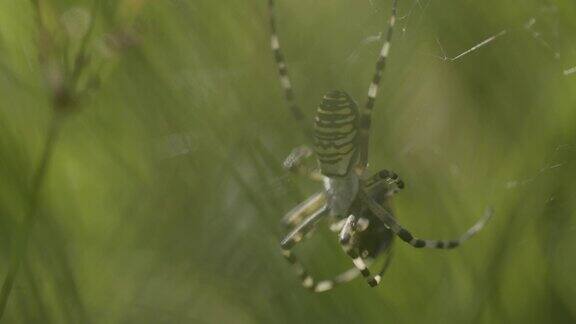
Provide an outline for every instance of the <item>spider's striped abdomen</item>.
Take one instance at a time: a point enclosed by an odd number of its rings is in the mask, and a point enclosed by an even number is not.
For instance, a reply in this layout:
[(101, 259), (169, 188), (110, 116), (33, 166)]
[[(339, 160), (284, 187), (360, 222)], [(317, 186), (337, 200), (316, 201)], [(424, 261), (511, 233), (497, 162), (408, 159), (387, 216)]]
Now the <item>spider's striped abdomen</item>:
[(315, 122), (314, 136), (315, 140), (315, 148), (319, 161), (322, 174), (329, 177), (342, 177), (348, 175), (357, 158), (358, 148), (358, 107), (351, 97), (346, 93), (342, 91), (331, 91), (326, 94), (318, 107)]

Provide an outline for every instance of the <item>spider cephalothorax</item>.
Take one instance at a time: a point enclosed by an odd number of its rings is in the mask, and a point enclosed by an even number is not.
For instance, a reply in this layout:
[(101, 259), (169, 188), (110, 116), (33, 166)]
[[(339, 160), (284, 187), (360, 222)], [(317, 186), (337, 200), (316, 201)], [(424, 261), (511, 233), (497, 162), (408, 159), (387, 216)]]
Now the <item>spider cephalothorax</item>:
[[(368, 90), (366, 103), (361, 111), (350, 95), (343, 91), (331, 91), (326, 94), (317, 108), (313, 133), (314, 151), (306, 146), (295, 148), (284, 162), (284, 168), (324, 183), (323, 190), (316, 193), (286, 214), (282, 223), (290, 230), (281, 242), (284, 257), (290, 262), (306, 287), (317, 292), (329, 290), (336, 285), (350, 280), (361, 274), (370, 286), (377, 286), (390, 261), (390, 248), (395, 236), (414, 247), (447, 249), (457, 247), (481, 229), (492, 214), (488, 209), (483, 218), (457, 239), (447, 241), (418, 239), (399, 224), (392, 214), (391, 198), (403, 188), (404, 184), (394, 172), (383, 170), (369, 177), (365, 175), (368, 163), (368, 149), (371, 114), (389, 52), (393, 28), (395, 23), (397, 0), (393, 0), (388, 32), (377, 60), (376, 69)], [(346, 253), (352, 260), (355, 267), (330, 280), (317, 281), (307, 272), (292, 251), (293, 246), (306, 237), (318, 222), (327, 216), (332, 223), (329, 228), (338, 233), (339, 242)], [(293, 115), (300, 123), (306, 134), (310, 134), (302, 112), (295, 101), (286, 63), (280, 49), (274, 16), (274, 0), (269, 0), (271, 34), (271, 45), (278, 68), (281, 84)], [(368, 267), (379, 255), (386, 255), (386, 260), (380, 271), (373, 276)], [(303, 161), (316, 153), (318, 168), (307, 168)]]

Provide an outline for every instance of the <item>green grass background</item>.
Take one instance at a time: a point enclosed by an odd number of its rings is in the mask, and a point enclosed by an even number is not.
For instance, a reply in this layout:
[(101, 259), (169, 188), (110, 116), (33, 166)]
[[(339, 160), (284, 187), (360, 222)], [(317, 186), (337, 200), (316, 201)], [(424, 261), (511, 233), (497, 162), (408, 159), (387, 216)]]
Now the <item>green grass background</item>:
[[(319, 185), (288, 175), (279, 165), (292, 148), (307, 142), (285, 106), (269, 47), (265, 0), (165, 0), (146, 2), (132, 22), (138, 33), (136, 44), (104, 64), (101, 89), (82, 99), (80, 112), (70, 115), (62, 128), (41, 194), (40, 211), (3, 322), (10, 323), (568, 323), (576, 320), (576, 75), (562, 73), (576, 64), (576, 4), (571, 0), (541, 1), (400, 1), (399, 19), (388, 66), (373, 116), (370, 171), (388, 168), (400, 174), (408, 186), (395, 200), (396, 216), (419, 237), (451, 238), (470, 226), (489, 204), (497, 211), (492, 221), (478, 236), (455, 251), (419, 251), (397, 241), (394, 260), (380, 287), (372, 290), (361, 280), (322, 295), (305, 291), (279, 253), (278, 242), (283, 233), (277, 222), (285, 212), (317, 189)], [(298, 99), (310, 122), (320, 97), (329, 89), (344, 89), (362, 103), (381, 43), (363, 41), (385, 30), (391, 1), (328, 1), (278, 0), (278, 29)], [(33, 11), (28, 1), (1, 0), (0, 13), (0, 276), (6, 273), (15, 231), (28, 207), (27, 192), (42, 149), (51, 110), (38, 59), (37, 34)], [(325, 278), (352, 265), (338, 247), (335, 235), (321, 229), (297, 250), (313, 273)], [(89, 51), (97, 52), (99, 41), (119, 25), (118, 3), (134, 8), (140, 1), (102, 1)], [(91, 8), (91, 1), (51, 0), (55, 18), (73, 8)], [(507, 33), (489, 44), (455, 61), (440, 60), (444, 50), (451, 58), (505, 29)]]

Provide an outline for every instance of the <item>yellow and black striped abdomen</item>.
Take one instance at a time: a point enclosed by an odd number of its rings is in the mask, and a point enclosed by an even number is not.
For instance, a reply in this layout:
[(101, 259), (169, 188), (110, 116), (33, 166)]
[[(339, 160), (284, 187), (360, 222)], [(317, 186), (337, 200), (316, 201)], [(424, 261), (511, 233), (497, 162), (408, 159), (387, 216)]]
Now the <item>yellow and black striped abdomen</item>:
[(356, 161), (358, 150), (358, 107), (351, 97), (346, 93), (342, 91), (331, 91), (325, 95), (317, 110), (315, 121), (314, 135), (315, 141), (315, 148), (319, 161), (322, 174), (331, 177), (345, 176), (350, 172), (351, 168)]

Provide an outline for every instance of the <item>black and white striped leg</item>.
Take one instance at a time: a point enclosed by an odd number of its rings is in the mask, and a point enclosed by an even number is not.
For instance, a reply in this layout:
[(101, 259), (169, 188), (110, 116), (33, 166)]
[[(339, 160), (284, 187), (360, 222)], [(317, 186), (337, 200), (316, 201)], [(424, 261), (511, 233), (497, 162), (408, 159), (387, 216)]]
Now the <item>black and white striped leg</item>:
[(313, 278), (291, 250), (294, 246), (304, 238), (309, 231), (313, 229), (314, 225), (326, 214), (326, 207), (324, 206), (318, 210), (303, 221), (282, 240), (281, 244), (283, 256), (292, 266), (297, 275), (301, 280), (304, 287), (316, 292), (323, 292), (331, 289), (336, 285), (347, 282), (357, 277), (359, 273), (356, 269), (352, 269), (343, 273), (331, 280), (322, 280), (318, 281)]
[[(314, 280), (291, 251), (292, 248), (305, 237), (308, 232), (313, 229), (314, 225), (326, 214), (326, 205), (316, 211), (303, 221), (284, 238), (281, 242), (282, 253), (284, 257), (292, 266), (294, 270), (301, 280), (304, 287), (310, 289), (314, 289), (316, 285)], [(323, 284), (321, 288), (325, 288), (324, 286), (329, 284)]]
[(288, 106), (293, 116), (303, 129), (307, 136), (311, 136), (311, 131), (305, 122), (305, 117), (301, 109), (296, 103), (291, 81), (288, 72), (288, 68), (281, 50), (279, 40), (277, 33), (275, 14), (275, 4), (274, 0), (269, 0), (268, 3), (271, 38), (271, 47), (277, 66), (279, 75), (280, 83), (283, 89)]
[[(375, 276), (372, 275), (368, 267), (368, 263), (358, 252), (354, 247), (354, 236), (356, 233), (356, 229), (358, 222), (357, 218), (353, 215), (350, 215), (347, 219), (339, 235), (339, 240), (342, 247), (345, 253), (351, 258), (353, 263), (356, 268), (365, 279), (370, 286), (373, 287), (377, 286), (380, 283), (382, 274), (380, 273)], [(386, 270), (383, 268), (382, 273)]]
[(397, 193), (405, 187), (404, 183), (399, 177), (396, 173), (389, 171), (384, 169), (373, 175), (369, 178), (363, 182), (363, 186), (367, 191), (372, 193), (375, 187), (376, 187), (380, 184), (384, 183), (389, 190), (384, 194), (388, 195), (392, 195)]
[(291, 152), (285, 160), (284, 160), (283, 164), (283, 168), (297, 174), (303, 175), (315, 181), (323, 181), (324, 177), (319, 171), (318, 169), (308, 167), (304, 164), (306, 159), (310, 158), (314, 152), (310, 147), (305, 145), (294, 148)]
[(377, 60), (375, 73), (369, 87), (367, 101), (360, 117), (360, 158), (359, 163), (360, 171), (362, 172), (366, 169), (368, 162), (369, 133), (371, 122), (371, 116), (375, 100), (386, 64), (387, 59), (389, 54), (392, 37), (396, 20), (397, 6), (398, 0), (393, 0), (392, 7), (392, 12), (390, 17), (387, 35)]
[(350, 269), (337, 276), (332, 279), (317, 280), (309, 274), (309, 273), (291, 250), (283, 250), (283, 257), (289, 262), (300, 279), (304, 287), (314, 292), (324, 292), (332, 289), (336, 286), (350, 281), (356, 278), (361, 273), (355, 268)]
[(389, 184), (394, 184), (396, 187), (394, 193), (396, 193), (400, 190), (404, 189), (405, 185), (404, 183), (395, 172), (389, 171), (385, 169), (379, 172), (378, 173), (379, 177), (385, 181)]
[(301, 241), (306, 234), (313, 229), (317, 222), (327, 215), (327, 209), (326, 204), (305, 219), (292, 230), (288, 233), (280, 243), (283, 250), (288, 250), (292, 248), (296, 244)]
[(488, 221), (493, 216), (493, 209), (488, 207), (483, 216), (471, 227), (457, 239), (449, 240), (434, 240), (417, 238), (401, 225), (397, 221), (392, 214), (381, 206), (363, 190), (360, 190), (359, 194), (361, 198), (372, 212), (396, 235), (403, 241), (416, 248), (452, 249), (457, 247), (469, 239), (482, 229)]

